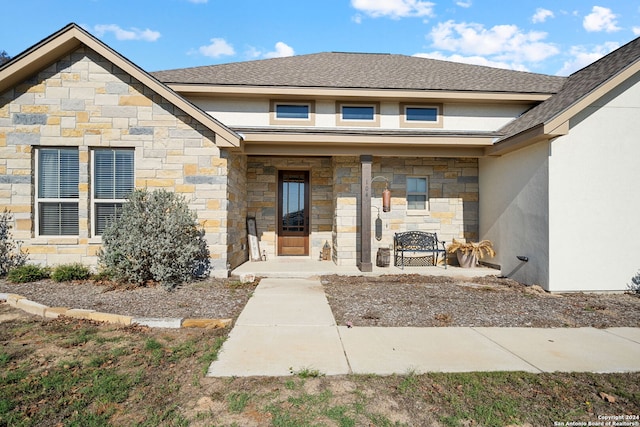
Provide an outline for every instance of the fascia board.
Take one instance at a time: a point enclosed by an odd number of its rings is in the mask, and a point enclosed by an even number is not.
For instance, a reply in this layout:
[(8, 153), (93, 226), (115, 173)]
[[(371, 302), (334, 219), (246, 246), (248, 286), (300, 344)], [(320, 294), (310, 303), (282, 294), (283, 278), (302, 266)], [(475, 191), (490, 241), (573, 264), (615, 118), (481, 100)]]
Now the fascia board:
[(492, 101), (515, 102), (541, 102), (554, 95), (545, 93), (509, 93), (493, 92), (451, 91), (407, 90), (383, 89), (330, 88), (296, 87), (252, 86), (240, 86), (172, 83), (164, 83), (171, 89), (186, 96), (222, 95), (245, 97), (262, 97), (279, 96), (309, 98), (374, 98), (388, 100), (421, 99), (446, 100), (458, 100), (482, 102)]

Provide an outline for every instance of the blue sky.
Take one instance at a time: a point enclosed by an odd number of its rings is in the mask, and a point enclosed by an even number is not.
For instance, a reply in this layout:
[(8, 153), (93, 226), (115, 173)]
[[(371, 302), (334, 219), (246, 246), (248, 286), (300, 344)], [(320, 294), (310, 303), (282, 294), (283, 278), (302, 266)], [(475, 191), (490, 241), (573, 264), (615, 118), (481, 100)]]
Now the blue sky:
[(0, 49), (14, 56), (71, 22), (79, 24), (120, 53), (147, 71), (197, 66), (330, 51), (391, 53), (422, 56), (547, 74), (568, 75), (640, 35), (640, 0), (431, 0), (70, 0), (21, 0), (3, 2), (1, 9), (4, 18), (0, 30)]

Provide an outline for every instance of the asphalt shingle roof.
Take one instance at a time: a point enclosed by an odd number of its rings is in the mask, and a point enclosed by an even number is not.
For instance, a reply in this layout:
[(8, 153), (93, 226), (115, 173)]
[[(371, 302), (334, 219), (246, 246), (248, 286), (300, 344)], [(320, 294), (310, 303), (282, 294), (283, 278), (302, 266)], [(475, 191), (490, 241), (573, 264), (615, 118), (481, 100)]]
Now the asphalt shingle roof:
[(590, 65), (570, 75), (560, 91), (542, 103), (536, 106), (505, 126), (500, 130), (506, 137), (514, 135), (541, 124), (547, 123), (628, 67), (640, 60), (640, 37), (632, 41)]
[(164, 83), (257, 86), (289, 87), (342, 88), (467, 91), (518, 93), (556, 93), (562, 86), (566, 78), (423, 58), (393, 54), (343, 53), (333, 52), (198, 67), (153, 72), (152, 75)]

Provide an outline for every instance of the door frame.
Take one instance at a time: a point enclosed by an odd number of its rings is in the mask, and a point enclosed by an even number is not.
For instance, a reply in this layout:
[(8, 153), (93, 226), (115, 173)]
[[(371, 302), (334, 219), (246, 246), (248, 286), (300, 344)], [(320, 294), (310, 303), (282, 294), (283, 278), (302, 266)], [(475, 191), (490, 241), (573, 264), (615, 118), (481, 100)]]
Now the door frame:
[[(276, 240), (276, 256), (309, 256), (310, 252), (310, 234), (311, 230), (310, 223), (310, 202), (311, 196), (310, 171), (301, 169), (280, 169), (277, 174), (277, 189), (278, 187), (276, 214), (276, 229), (277, 233)], [(283, 212), (283, 175), (287, 173), (299, 173), (304, 175), (304, 230), (300, 232), (292, 232), (288, 233), (283, 230), (282, 218)], [(304, 253), (299, 255), (283, 254), (283, 237), (301, 237), (303, 241), (303, 245)]]

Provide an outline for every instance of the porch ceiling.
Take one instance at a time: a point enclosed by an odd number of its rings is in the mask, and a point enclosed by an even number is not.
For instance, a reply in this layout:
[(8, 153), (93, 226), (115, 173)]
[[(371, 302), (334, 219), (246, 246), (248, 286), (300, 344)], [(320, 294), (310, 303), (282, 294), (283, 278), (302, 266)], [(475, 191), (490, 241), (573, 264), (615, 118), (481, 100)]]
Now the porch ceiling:
[(234, 130), (244, 137), (244, 153), (254, 155), (359, 155), (364, 152), (379, 156), (427, 156), (450, 157), (483, 157), (487, 148), (491, 147), (498, 134), (486, 132), (467, 133), (436, 131), (412, 131), (344, 129), (316, 129), (312, 130), (292, 129), (235, 128)]

